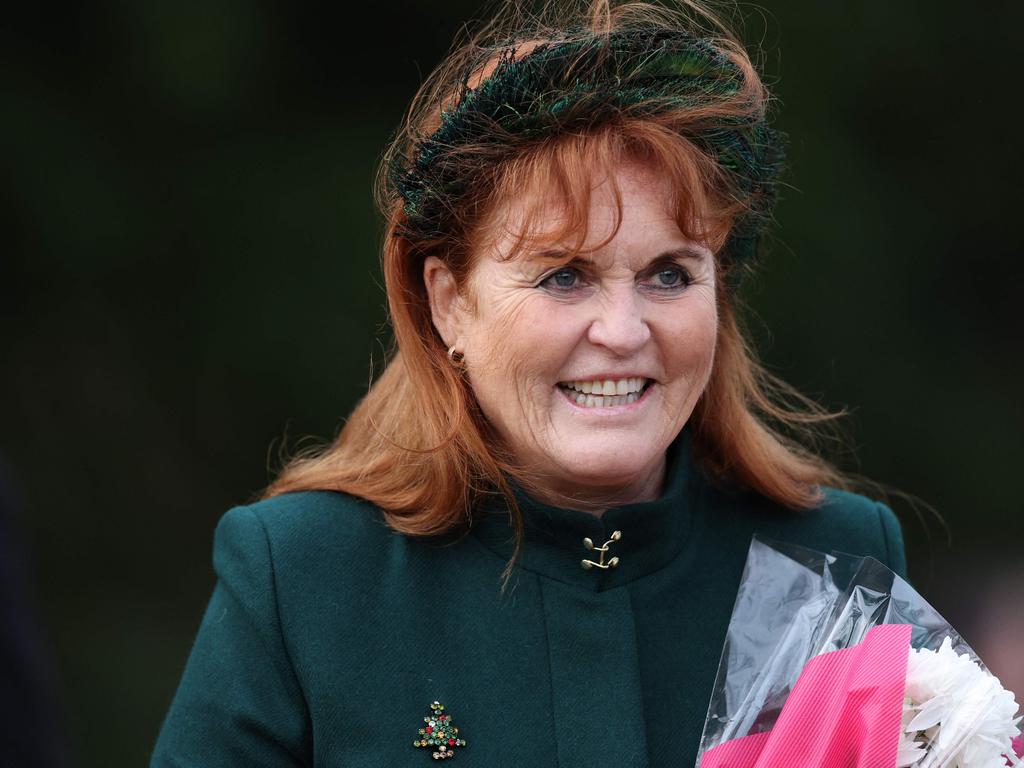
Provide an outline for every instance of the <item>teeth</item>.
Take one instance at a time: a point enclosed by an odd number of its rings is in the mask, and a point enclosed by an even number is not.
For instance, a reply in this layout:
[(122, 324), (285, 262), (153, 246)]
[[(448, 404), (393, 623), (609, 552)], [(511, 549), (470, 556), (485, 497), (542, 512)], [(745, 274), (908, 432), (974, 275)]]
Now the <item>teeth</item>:
[[(568, 382), (561, 385), (566, 392), (570, 400), (583, 407), (615, 407), (634, 403), (641, 397), (643, 386), (647, 379), (643, 378), (629, 378), (616, 381), (587, 382), (579, 381)], [(610, 389), (606, 386), (610, 384)]]
[(617, 380), (575, 381), (564, 382), (561, 386), (579, 393), (605, 397), (625, 396), (631, 393), (640, 393), (644, 386), (646, 379), (642, 377), (630, 377)]

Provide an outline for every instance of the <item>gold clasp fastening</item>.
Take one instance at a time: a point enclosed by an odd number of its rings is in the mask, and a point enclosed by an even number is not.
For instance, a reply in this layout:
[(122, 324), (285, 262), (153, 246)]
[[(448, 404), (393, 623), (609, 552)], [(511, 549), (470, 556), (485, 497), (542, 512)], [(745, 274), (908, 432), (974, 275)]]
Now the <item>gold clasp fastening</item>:
[(587, 559), (582, 560), (581, 564), (584, 569), (589, 569), (596, 567), (603, 569), (613, 568), (617, 566), (619, 562), (619, 557), (612, 557), (606, 564), (604, 560), (605, 554), (609, 549), (609, 545), (621, 539), (621, 531), (616, 530), (611, 534), (611, 538), (599, 547), (595, 546), (593, 540), (588, 537), (583, 538), (583, 544), (586, 549), (590, 550), (594, 550), (600, 553), (599, 561), (595, 562)]

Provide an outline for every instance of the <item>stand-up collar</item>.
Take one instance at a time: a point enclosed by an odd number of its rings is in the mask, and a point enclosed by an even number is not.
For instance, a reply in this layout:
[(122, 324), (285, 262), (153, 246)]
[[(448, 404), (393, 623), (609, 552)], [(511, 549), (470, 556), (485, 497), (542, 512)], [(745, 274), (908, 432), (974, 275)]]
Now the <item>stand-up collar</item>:
[[(612, 507), (598, 517), (590, 513), (551, 506), (529, 496), (513, 481), (512, 486), (524, 520), (524, 541), (517, 560), (518, 567), (560, 581), (599, 591), (622, 585), (660, 569), (681, 551), (691, 532), (697, 473), (693, 463), (690, 430), (686, 427), (669, 447), (666, 456), (666, 474), (662, 494), (655, 500)], [(491, 501), (479, 510), (472, 532), (487, 547), (504, 558), (510, 558), (514, 548), (514, 537), (509, 510), (503, 501)], [(616, 556), (619, 562), (614, 568), (582, 567), (583, 559), (601, 563), (601, 551), (585, 547), (584, 538), (589, 538), (596, 547), (608, 546), (603, 563)], [(611, 540), (615, 530), (622, 533), (618, 540)]]

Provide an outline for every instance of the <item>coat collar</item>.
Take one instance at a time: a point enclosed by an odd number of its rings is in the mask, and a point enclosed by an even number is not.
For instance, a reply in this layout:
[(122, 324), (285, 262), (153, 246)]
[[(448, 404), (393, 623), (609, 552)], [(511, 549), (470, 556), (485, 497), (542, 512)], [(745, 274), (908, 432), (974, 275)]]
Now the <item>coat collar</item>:
[[(698, 471), (694, 465), (689, 427), (683, 429), (667, 450), (665, 482), (661, 496), (654, 500), (610, 508), (601, 517), (585, 512), (551, 506), (529, 496), (513, 481), (512, 486), (523, 516), (525, 538), (517, 560), (517, 567), (558, 581), (595, 591), (611, 589), (652, 573), (668, 564), (681, 550), (692, 534)], [(508, 507), (499, 499), (483, 504), (471, 532), (488, 548), (506, 560), (511, 557), (514, 547), (514, 536)], [(621, 539), (610, 543), (604, 557), (605, 564), (613, 557), (619, 557), (615, 568), (583, 567), (583, 559), (600, 562), (601, 552), (585, 548), (584, 539), (589, 537), (597, 548), (610, 541), (614, 531), (621, 531)]]

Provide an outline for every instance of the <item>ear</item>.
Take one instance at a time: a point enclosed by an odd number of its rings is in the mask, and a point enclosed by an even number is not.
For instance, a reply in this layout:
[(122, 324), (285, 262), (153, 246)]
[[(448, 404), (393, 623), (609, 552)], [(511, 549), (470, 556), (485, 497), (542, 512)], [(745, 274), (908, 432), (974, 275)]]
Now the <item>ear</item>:
[(462, 320), (464, 316), (464, 306), (458, 291), (454, 276), (446, 264), (436, 256), (429, 256), (425, 259), (423, 277), (430, 304), (432, 320), (446, 346), (461, 345)]

